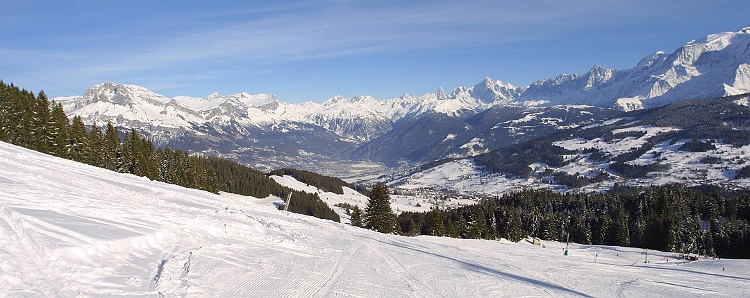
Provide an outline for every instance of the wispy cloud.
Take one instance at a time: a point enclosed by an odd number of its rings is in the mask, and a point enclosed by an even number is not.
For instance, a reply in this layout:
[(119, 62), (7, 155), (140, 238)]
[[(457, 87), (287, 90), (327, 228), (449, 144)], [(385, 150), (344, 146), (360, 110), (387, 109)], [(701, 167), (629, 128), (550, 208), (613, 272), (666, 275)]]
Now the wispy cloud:
[[(371, 68), (376, 63), (403, 63), (403, 57), (426, 57), (411, 67), (441, 71), (443, 66), (464, 67), (458, 63), (451, 64), (446, 61), (456, 57), (480, 68), (463, 71), (481, 77), (490, 75), (491, 67), (502, 65), (514, 71), (529, 68), (520, 62), (484, 63), (488, 60), (519, 60), (535, 62), (540, 59), (529, 55), (551, 55), (540, 41), (554, 40), (561, 43), (556, 50), (564, 51), (572, 44), (560, 40), (578, 34), (576, 42), (587, 42), (586, 38), (609, 38), (607, 28), (625, 28), (645, 21), (662, 20), (668, 10), (672, 20), (704, 7), (691, 2), (626, 0), (602, 1), (589, 0), (569, 1), (546, 0), (522, 1), (474, 0), (470, 1), (437, 0), (433, 1), (364, 1), (342, 0), (312, 1), (253, 1), (237, 5), (201, 2), (175, 6), (158, 1), (117, 3), (105, 10), (97, 9), (99, 2), (83, 0), (71, 5), (19, 5), (5, 13), (18, 17), (2, 19), (1, 34), (18, 36), (0, 45), (0, 53), (5, 67), (76, 89), (84, 89), (94, 83), (110, 80), (141, 84), (154, 89), (180, 88), (186, 86), (235, 80), (234, 85), (244, 84), (250, 78), (262, 79), (264, 74), (276, 75), (278, 81), (302, 78), (294, 73), (298, 65), (323, 68), (342, 60), (362, 62), (364, 68)], [(563, 60), (568, 72), (571, 56), (560, 56), (538, 63), (548, 65), (551, 59)], [(395, 67), (384, 67), (377, 76), (390, 78)], [(41, 10), (52, 14), (27, 22)], [(318, 77), (331, 74), (321, 71), (307, 77)], [(285, 71), (292, 75), (279, 75)]]
[[(184, 35), (166, 37), (150, 36), (121, 36), (134, 41), (138, 48), (114, 49), (110, 52), (102, 53), (90, 64), (74, 70), (95, 75), (138, 71), (237, 59), (255, 64), (275, 63), (309, 59), (333, 59), (342, 56), (377, 54), (447, 48), (475, 47), (490, 44), (504, 44), (533, 39), (540, 39), (579, 26), (596, 26), (597, 19), (608, 16), (590, 13), (605, 9), (596, 2), (559, 4), (555, 1), (543, 1), (538, 5), (504, 5), (497, 1), (483, 1), (466, 4), (451, 1), (431, 2), (418, 4), (386, 5), (356, 3), (352, 5), (338, 4), (307, 7), (309, 12), (301, 11), (298, 6), (265, 8), (272, 13), (267, 16), (259, 15), (263, 8), (252, 12), (239, 12), (224, 22), (211, 15), (215, 23), (212, 28), (203, 30), (186, 28)], [(248, 19), (241, 18), (248, 14)]]

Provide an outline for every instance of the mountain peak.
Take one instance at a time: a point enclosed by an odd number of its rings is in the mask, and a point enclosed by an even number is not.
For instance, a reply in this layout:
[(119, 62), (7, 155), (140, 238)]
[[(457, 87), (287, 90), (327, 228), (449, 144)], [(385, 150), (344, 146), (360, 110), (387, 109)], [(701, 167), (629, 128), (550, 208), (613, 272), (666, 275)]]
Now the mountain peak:
[(606, 67), (596, 64), (590, 69), (590, 72), (597, 72), (606, 71), (607, 69)]
[(134, 97), (141, 97), (160, 102), (168, 102), (167, 98), (155, 93), (148, 89), (140, 86), (120, 84), (112, 81), (96, 85), (95, 85), (84, 92), (84, 97), (94, 102), (108, 102), (119, 105), (128, 105), (132, 103)]
[(444, 100), (449, 98), (449, 97), (445, 90), (441, 87), (436, 91), (436, 96), (438, 100)]
[(663, 60), (664, 55), (665, 57), (665, 52), (660, 50), (653, 54), (645, 57), (637, 64), (636, 69), (647, 68), (645, 67), (650, 67), (656, 64), (661, 60)]

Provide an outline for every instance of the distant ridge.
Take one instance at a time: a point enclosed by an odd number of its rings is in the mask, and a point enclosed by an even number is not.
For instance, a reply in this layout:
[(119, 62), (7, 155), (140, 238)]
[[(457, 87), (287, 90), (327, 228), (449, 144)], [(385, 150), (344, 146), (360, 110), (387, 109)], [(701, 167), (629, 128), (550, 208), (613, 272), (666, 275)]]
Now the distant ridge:
[[(334, 97), (322, 103), (309, 102), (298, 104), (285, 103), (272, 94), (247, 94), (222, 95), (215, 93), (205, 98), (182, 96), (169, 98), (139, 86), (111, 82), (95, 85), (80, 96), (55, 98), (70, 116), (80, 116), (87, 124), (111, 122), (120, 128), (134, 128), (153, 138), (155, 142), (192, 151), (232, 158), (260, 169), (272, 169), (284, 167), (303, 167), (311, 161), (335, 162), (363, 159), (391, 164), (416, 163), (452, 156), (465, 156), (498, 148), (497, 133), (474, 129), (469, 118), (476, 117), (493, 109), (515, 111), (515, 116), (506, 116), (503, 121), (517, 124), (543, 109), (556, 109), (560, 106), (584, 106), (627, 111), (656, 107), (687, 99), (705, 99), (750, 92), (750, 26), (735, 32), (716, 33), (687, 43), (670, 54), (660, 51), (645, 57), (631, 69), (619, 70), (596, 65), (584, 74), (562, 74), (555, 78), (536, 81), (529, 86), (520, 87), (487, 78), (471, 87), (457, 87), (450, 93), (440, 88), (433, 93), (417, 96), (407, 94), (393, 99), (377, 99), (370, 96)], [(405, 128), (423, 130), (409, 132), (424, 138), (410, 140), (412, 149), (386, 144)], [(580, 118), (580, 123), (569, 122), (564, 114), (539, 123), (560, 128), (582, 125), (594, 118)], [(526, 138), (539, 136), (527, 134), (535, 128), (525, 124)], [(395, 150), (397, 154), (384, 154), (381, 150)], [(509, 130), (517, 130), (519, 126), (505, 126)], [(366, 152), (376, 150), (375, 155)]]

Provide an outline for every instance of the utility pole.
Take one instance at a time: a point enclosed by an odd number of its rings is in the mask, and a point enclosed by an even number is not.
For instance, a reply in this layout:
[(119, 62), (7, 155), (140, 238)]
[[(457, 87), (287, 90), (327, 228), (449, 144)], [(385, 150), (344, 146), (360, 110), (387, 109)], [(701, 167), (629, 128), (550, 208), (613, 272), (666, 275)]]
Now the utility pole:
[(287, 211), (291, 200), (292, 194), (292, 192), (290, 191), (287, 196), (284, 208), (285, 211)]

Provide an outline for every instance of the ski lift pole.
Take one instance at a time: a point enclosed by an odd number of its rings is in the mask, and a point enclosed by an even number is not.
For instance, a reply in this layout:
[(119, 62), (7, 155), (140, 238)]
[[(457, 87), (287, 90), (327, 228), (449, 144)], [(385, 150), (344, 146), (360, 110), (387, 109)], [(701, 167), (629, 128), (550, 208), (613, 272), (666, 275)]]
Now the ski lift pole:
[(566, 236), (566, 244), (564, 252), (565, 257), (566, 255), (567, 257), (569, 253), (568, 249), (570, 240), (570, 215), (568, 215), (567, 227)]
[(292, 192), (290, 191), (287, 196), (285, 203), (284, 210), (287, 211), (288, 211), (288, 208), (291, 200), (292, 194)]

